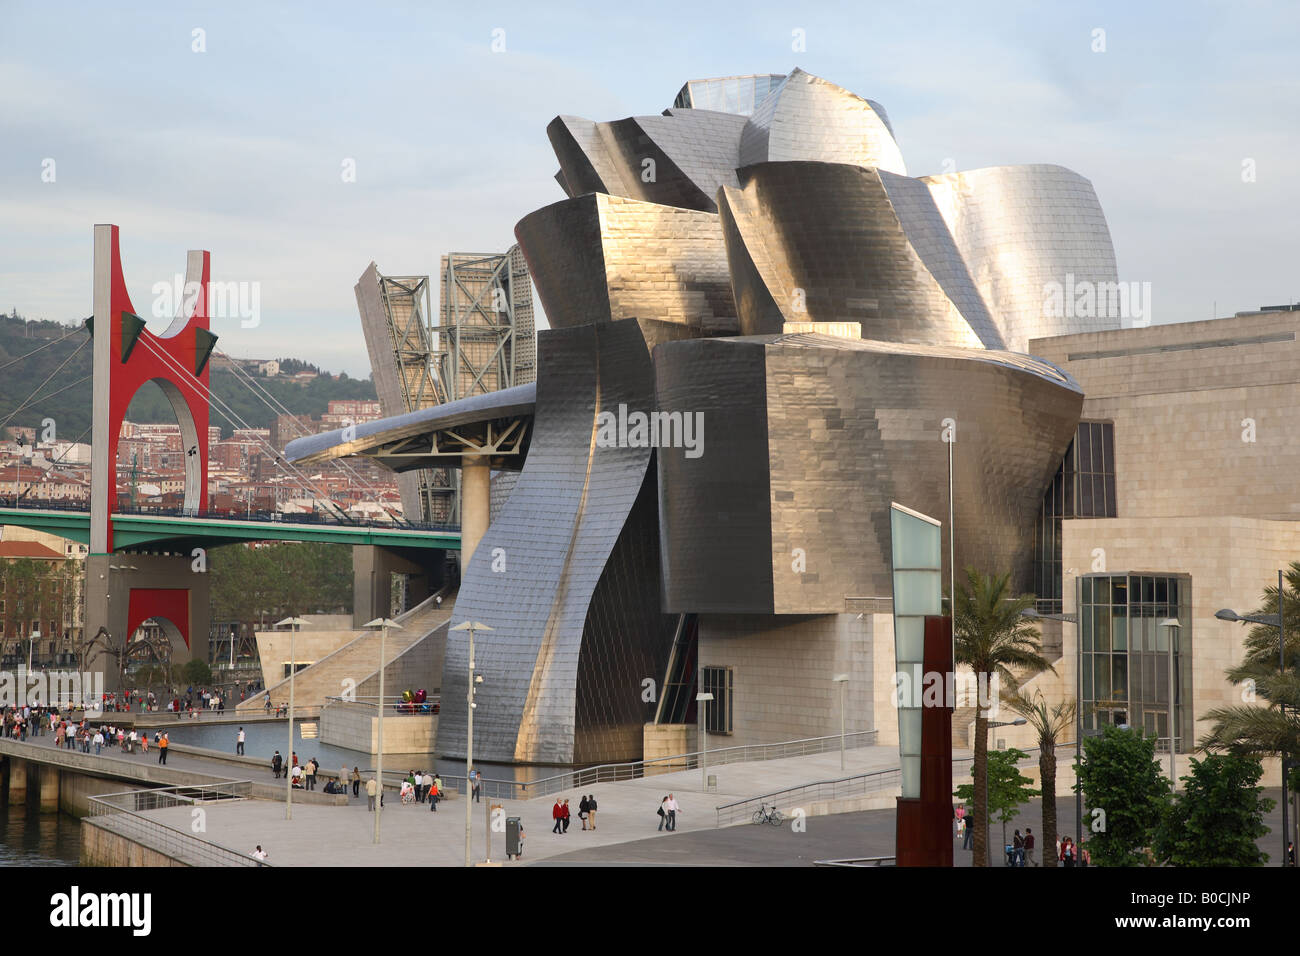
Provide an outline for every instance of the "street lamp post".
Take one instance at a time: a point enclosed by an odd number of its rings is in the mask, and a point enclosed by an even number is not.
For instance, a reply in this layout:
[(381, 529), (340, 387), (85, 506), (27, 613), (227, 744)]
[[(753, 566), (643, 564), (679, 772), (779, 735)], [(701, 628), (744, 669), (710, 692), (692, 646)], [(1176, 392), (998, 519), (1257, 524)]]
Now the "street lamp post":
[(373, 837), (373, 844), (380, 844), (380, 830), (382, 810), (382, 795), (383, 731), (384, 715), (385, 668), (386, 660), (385, 653), (387, 632), (391, 626), (402, 630), (402, 625), (388, 618), (377, 618), (367, 623), (364, 628), (380, 628), (379, 669), (379, 680), (377, 714), (378, 719), (377, 736), (376, 781), (380, 796), (380, 804), (376, 808)]
[[(1232, 622), (1249, 622), (1278, 628), (1279, 642), (1279, 673), (1285, 673), (1285, 654), (1284, 589), (1283, 571), (1278, 570), (1278, 614), (1273, 616), (1239, 615), (1231, 609), (1221, 609), (1214, 614), (1217, 619)], [(1285, 867), (1290, 865), (1287, 849), (1289, 832), (1288, 807), (1287, 754), (1283, 752), (1279, 754), (1281, 767), (1282, 809), (1282, 849), (1281, 866)], [(1285, 706), (1279, 703), (1281, 710), (1285, 714)]]
[[(986, 745), (986, 769), (984, 777), (984, 791), (985, 817), (983, 822), (985, 830), (986, 850), (986, 866), (991, 867), (991, 809), (989, 804), (988, 785), (988, 768), (987, 755), (988, 749)], [(1026, 718), (1018, 718), (1009, 722), (990, 721), (987, 725), (987, 730), (1008, 726), (1021, 726), (1027, 723)]]
[(1076, 647), (1076, 740), (1075, 779), (1076, 805), (1076, 847), (1082, 843), (1082, 820), (1083, 814), (1082, 791), (1078, 778), (1082, 757), (1083, 719), (1082, 684), (1082, 652), (1080, 636), (1077, 629), (1078, 621), (1078, 613), (1041, 613), (1031, 608), (1022, 612), (1022, 616), (1035, 620), (1053, 620), (1076, 625)]
[(290, 617), (277, 622), (276, 627), (289, 626), (291, 630), (290, 675), (290, 691), (288, 721), (288, 735), (289, 743), (284, 762), (288, 770), (286, 774), (286, 820), (292, 820), (292, 758), (295, 751), (294, 744), (294, 694), (296, 679), (296, 633), (299, 627), (308, 622), (298, 617)]
[(1177, 618), (1164, 618), (1159, 622), (1160, 626), (1167, 628), (1168, 657), (1169, 705), (1169, 736), (1171, 789), (1176, 791), (1177, 787), (1176, 766), (1176, 691), (1174, 646), (1181, 625)]
[(832, 680), (839, 685), (839, 697), (841, 721), (840, 737), (841, 741), (840, 751), (841, 761), (841, 771), (845, 771), (845, 689), (850, 677), (849, 673), (835, 674)]
[(707, 692), (697, 693), (697, 711), (699, 726), (699, 742), (701, 758), (702, 778), (702, 789), (707, 793), (707, 735), (705, 715), (707, 702), (714, 700), (714, 694)]
[(465, 867), (472, 866), (471, 852), (472, 814), (470, 795), (470, 777), (473, 761), (473, 719), (475, 707), (476, 685), (482, 681), (482, 677), (475, 674), (475, 658), (474, 635), (477, 630), (490, 631), (494, 629), (477, 621), (465, 621), (450, 629), (468, 631), (467, 732), (465, 790), (466, 813), (465, 834)]

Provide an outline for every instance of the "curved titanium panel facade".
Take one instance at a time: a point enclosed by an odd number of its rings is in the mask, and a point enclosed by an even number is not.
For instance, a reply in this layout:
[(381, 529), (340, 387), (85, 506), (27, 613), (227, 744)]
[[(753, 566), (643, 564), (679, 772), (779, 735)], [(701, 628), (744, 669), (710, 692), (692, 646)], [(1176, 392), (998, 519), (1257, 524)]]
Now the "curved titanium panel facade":
[(717, 215), (601, 194), (593, 194), (552, 204), (523, 218), (514, 230), (553, 329), (642, 317), (688, 326), (709, 334), (730, 334), (738, 328), (722, 234)]
[[(950, 241), (945, 245), (919, 211), (910, 235), (882, 179), (890, 174), (854, 166), (809, 162), (764, 163), (740, 170), (742, 189), (721, 189), (718, 202), (726, 207), (724, 235), (734, 276), (733, 295), (739, 306), (741, 334), (779, 334), (785, 322), (860, 322), (864, 338), (907, 343), (986, 347), (1001, 345)], [(962, 313), (927, 266), (927, 258), (974, 315), (975, 325)], [(780, 311), (782, 325), (754, 288), (761, 282)], [(895, 183), (895, 192), (907, 200), (913, 196)], [(927, 255), (923, 257), (913, 244), (913, 237), (919, 240)]]
[[(478, 546), (467, 568), (457, 602), (457, 619), (480, 621), (495, 630), (476, 634), (476, 668), (483, 676), (475, 722), (475, 753), (485, 760), (568, 764), (576, 759), (617, 760), (639, 752), (641, 725), (652, 716), (652, 705), (640, 703), (640, 678), (661, 672), (669, 644), (654, 645), (655, 635), (672, 632), (664, 621), (642, 619), (646, 607), (657, 606), (657, 570), (652, 564), (621, 573), (622, 603), (603, 599), (599, 620), (589, 620), (599, 586), (616, 556), (624, 565), (642, 551), (616, 547), (642, 493), (652, 455), (651, 448), (599, 446), (596, 442), (596, 412), (625, 404), (631, 409), (651, 410), (653, 395), (649, 347), (661, 340), (690, 334), (681, 326), (651, 322), (618, 322), (540, 333), (539, 358), (545, 373), (539, 378), (534, 445), (516, 487)], [(446, 706), (440, 717), (439, 752), (451, 756), (464, 755), (467, 642), (466, 632), (450, 632), (441, 685)], [(616, 650), (622, 664), (596, 681), (615, 682), (582, 689), (582, 722), (578, 723), (578, 676), (584, 653), (599, 660)], [(635, 687), (625, 688), (616, 681), (621, 672), (638, 674)], [(505, 571), (492, 569), (494, 558), (505, 561)]]
[(754, 111), (741, 138), (739, 165), (746, 166), (758, 163), (811, 160), (878, 168), (906, 176), (905, 163), (889, 126), (869, 101), (843, 88), (796, 68)]
[(1032, 338), (1120, 328), (1120, 315), (1069, 316), (1050, 314), (1045, 305), (1047, 283), (1066, 284), (1070, 275), (1075, 283), (1116, 283), (1116, 261), (1107, 222), (1090, 181), (1056, 164), (993, 167), (924, 178), (966, 262), (975, 283), (1001, 329), (1007, 348), (1024, 352)]
[[(941, 439), (943, 418), (956, 420), (954, 467), (957, 563), (1012, 571), (1016, 588), (1030, 589), (1030, 546), (1041, 497), (1073, 435), (1084, 397), (1073, 381), (1050, 365), (1007, 353), (891, 344), (813, 335), (787, 335), (672, 343), (656, 351), (657, 398), (662, 408), (709, 400), (723, 419), (716, 427), (707, 413), (705, 454), (691, 460), (679, 449), (659, 450), (666, 611), (814, 614), (844, 612), (846, 597), (890, 595), (889, 503), (894, 500), (929, 514), (947, 514), (947, 447)], [(715, 441), (719, 430), (748, 428), (734, 440), (749, 456)], [(744, 579), (732, 587), (716, 587), (719, 568)], [(768, 486), (768, 501), (755, 502), (760, 475)], [(741, 534), (734, 529), (737, 510), (747, 517)], [(723, 493), (732, 481), (740, 484), (738, 496)], [(753, 460), (755, 448), (766, 449), (766, 462)], [(742, 408), (758, 421), (735, 421)]]

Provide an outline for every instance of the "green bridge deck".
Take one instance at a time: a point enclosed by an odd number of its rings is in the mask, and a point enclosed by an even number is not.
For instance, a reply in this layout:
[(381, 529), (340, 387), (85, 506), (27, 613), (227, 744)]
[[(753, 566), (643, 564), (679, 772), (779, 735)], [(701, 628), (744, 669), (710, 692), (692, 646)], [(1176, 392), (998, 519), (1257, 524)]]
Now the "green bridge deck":
[[(235, 518), (198, 517), (171, 515), (114, 514), (112, 518), (114, 551), (163, 546), (183, 550), (193, 547), (210, 547), (249, 541), (305, 541), (412, 548), (460, 550), (460, 531), (455, 529), (334, 524), (317, 522), (296, 523), (291, 520), (243, 520)], [(0, 506), (0, 525), (13, 525), (42, 531), (86, 544), (90, 543), (90, 513), (86, 512)]]

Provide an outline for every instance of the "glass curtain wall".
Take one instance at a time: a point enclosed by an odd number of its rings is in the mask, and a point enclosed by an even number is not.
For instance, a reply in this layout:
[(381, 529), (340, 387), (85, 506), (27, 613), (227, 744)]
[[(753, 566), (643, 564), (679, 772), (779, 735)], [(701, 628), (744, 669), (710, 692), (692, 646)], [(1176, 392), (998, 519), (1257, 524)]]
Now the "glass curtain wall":
[[(1176, 751), (1183, 752), (1194, 748), (1193, 730), (1194, 716), (1190, 692), (1192, 660), (1191, 608), (1191, 577), (1185, 574), (1131, 573), (1083, 575), (1077, 579), (1081, 670), (1081, 692), (1084, 731), (1097, 731), (1107, 725), (1135, 727), (1160, 739), (1159, 748), (1165, 749), (1169, 735), (1170, 668), (1170, 641), (1172, 637)], [(1161, 626), (1161, 620), (1177, 619), (1182, 627)]]

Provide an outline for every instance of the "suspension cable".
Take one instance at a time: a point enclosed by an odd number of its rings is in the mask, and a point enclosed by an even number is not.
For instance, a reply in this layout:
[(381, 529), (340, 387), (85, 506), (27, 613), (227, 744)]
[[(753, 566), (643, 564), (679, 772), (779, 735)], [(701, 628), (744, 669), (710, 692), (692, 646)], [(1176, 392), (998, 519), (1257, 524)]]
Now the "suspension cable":
[[(29, 406), (34, 398), (55, 376), (59, 374), (84, 347), (91, 340), (87, 339), (69, 354), (65, 360), (30, 393), (27, 398), (6, 417), (0, 424), (0, 429), (8, 424), (16, 414)], [(44, 397), (47, 399), (66, 390), (68, 386)], [(87, 376), (74, 384), (74, 385), (86, 380), (91, 376)]]

